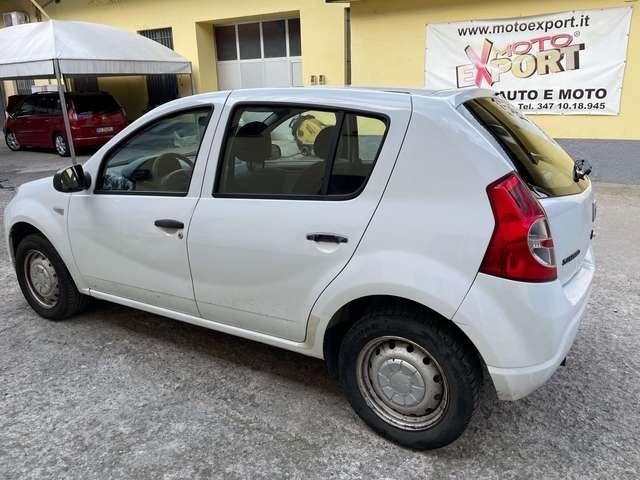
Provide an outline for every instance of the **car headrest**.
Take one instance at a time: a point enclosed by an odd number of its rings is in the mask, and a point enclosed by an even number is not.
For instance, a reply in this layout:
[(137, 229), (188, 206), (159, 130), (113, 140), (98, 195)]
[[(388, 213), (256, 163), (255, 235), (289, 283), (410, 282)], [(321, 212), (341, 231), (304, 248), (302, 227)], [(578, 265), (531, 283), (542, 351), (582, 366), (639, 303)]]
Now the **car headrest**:
[(334, 126), (329, 126), (322, 129), (318, 134), (314, 142), (314, 153), (316, 157), (326, 160), (331, 155), (331, 151), (332, 143), (336, 134), (337, 128)]
[(248, 123), (239, 128), (233, 140), (233, 154), (239, 159), (246, 162), (251, 165), (263, 165), (265, 160), (271, 157), (271, 136), (269, 132), (265, 132), (267, 126), (262, 122), (257, 121)]

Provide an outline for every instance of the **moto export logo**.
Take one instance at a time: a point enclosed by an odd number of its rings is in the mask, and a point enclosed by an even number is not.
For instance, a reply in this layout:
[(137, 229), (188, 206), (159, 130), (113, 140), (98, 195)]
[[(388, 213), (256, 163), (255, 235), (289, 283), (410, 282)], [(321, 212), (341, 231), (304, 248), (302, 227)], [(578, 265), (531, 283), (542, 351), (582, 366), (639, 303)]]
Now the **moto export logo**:
[(466, 55), (471, 63), (456, 66), (457, 87), (484, 86), (491, 86), (500, 81), (503, 75), (511, 75), (516, 78), (525, 79), (537, 75), (545, 76), (580, 69), (580, 53), (585, 50), (585, 44), (577, 42), (575, 37), (579, 32), (574, 34), (562, 33), (511, 42), (501, 47), (496, 45), (489, 39), (485, 38), (479, 51), (468, 45), (464, 49)]

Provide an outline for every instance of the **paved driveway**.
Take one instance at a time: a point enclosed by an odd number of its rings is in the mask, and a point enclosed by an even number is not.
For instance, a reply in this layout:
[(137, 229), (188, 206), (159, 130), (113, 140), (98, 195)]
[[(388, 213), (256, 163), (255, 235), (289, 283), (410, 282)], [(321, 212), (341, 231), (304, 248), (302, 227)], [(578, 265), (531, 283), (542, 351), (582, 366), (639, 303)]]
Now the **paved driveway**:
[[(490, 388), (485, 389), (482, 404), (468, 431), (453, 445), (435, 452), (415, 452), (397, 447), (373, 434), (354, 414), (320, 361), (123, 307), (96, 302), (89, 311), (69, 321), (54, 324), (36, 316), (20, 294), (4, 243), (0, 247), (0, 479), (52, 478), (133, 478), (137, 479), (210, 478), (386, 478), (390, 479), (461, 478), (638, 478), (640, 474), (640, 220), (640, 187), (596, 184), (599, 212), (595, 243), (599, 263), (592, 300), (566, 367), (559, 370), (547, 385), (524, 400), (512, 403), (497, 401)], [(49, 153), (10, 153), (3, 149), (0, 153), (0, 185), (18, 184), (64, 166), (67, 161)], [(11, 190), (0, 188), (0, 212), (11, 196)]]

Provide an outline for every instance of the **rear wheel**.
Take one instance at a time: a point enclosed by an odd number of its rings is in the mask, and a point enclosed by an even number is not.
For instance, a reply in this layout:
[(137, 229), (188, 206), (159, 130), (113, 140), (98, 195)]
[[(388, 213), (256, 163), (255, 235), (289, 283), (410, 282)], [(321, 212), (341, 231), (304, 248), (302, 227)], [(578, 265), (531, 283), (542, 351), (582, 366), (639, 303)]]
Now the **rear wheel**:
[(424, 449), (439, 448), (452, 442), (464, 432), (478, 403), (482, 373), (477, 356), (458, 332), (438, 319), (432, 319), (417, 309), (396, 306), (378, 308), (367, 313), (347, 332), (340, 349), (340, 378), (347, 396), (356, 413), (373, 429), (383, 436), (409, 448)]
[(16, 133), (10, 132), (12, 131), (7, 131), (5, 134), (5, 140), (7, 145), (9, 149), (13, 151), (17, 151), (21, 149), (21, 146), (15, 134)]
[(61, 156), (65, 157), (69, 156), (69, 148), (65, 137), (58, 133), (55, 134), (53, 139), (55, 148), (57, 153)]
[(78, 291), (66, 267), (51, 243), (39, 234), (33, 234), (24, 238), (19, 244), (16, 250), (16, 272), (19, 284), (23, 294), (30, 305), (40, 316), (52, 320), (61, 320), (80, 312), (87, 304), (89, 298)]

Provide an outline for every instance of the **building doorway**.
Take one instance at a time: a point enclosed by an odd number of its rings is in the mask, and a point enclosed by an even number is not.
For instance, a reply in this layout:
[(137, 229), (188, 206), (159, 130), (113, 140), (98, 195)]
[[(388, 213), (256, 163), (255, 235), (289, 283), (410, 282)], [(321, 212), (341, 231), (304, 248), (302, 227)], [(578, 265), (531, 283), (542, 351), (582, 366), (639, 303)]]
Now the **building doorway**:
[(86, 93), (95, 93), (99, 91), (99, 86), (97, 77), (93, 76), (82, 76), (80, 77), (74, 77), (72, 80), (73, 89), (75, 92)]
[[(153, 109), (157, 106), (178, 98), (179, 94), (177, 76), (175, 75), (147, 75), (146, 79), (148, 96), (149, 109)], [(146, 30), (142, 30), (137, 33), (157, 42), (173, 50), (173, 43), (172, 28), (165, 28)]]

